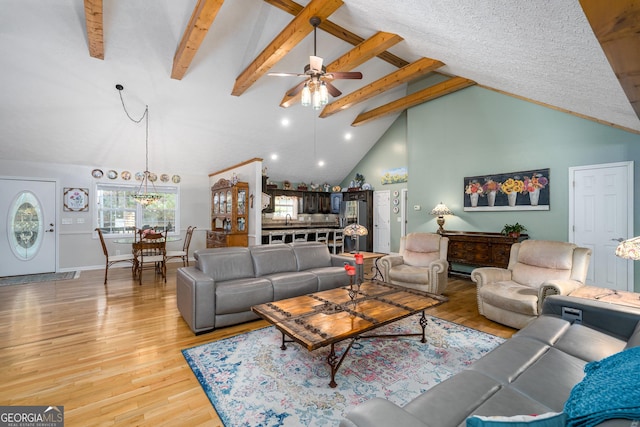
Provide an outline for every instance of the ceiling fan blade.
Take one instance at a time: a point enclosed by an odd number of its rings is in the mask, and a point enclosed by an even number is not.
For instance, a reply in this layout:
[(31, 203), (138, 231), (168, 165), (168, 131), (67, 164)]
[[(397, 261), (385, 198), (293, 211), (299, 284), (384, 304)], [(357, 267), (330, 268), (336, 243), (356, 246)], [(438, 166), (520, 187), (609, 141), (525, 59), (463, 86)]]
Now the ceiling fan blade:
[(268, 75), (271, 76), (280, 76), (287, 77), (291, 76), (296, 77), (309, 77), (305, 74), (295, 73), (273, 72), (269, 72)]
[(342, 93), (341, 91), (337, 89), (334, 85), (327, 81), (324, 81), (325, 84), (330, 95), (334, 97), (340, 96)]
[(323, 58), (316, 56), (310, 56), (310, 60), (309, 65), (310, 63), (310, 69), (315, 71), (317, 72), (321, 72), (322, 70)]
[(334, 79), (362, 79), (362, 73), (360, 72), (331, 72), (326, 75), (326, 77)]
[(308, 81), (309, 80), (305, 80), (297, 85), (291, 90), (287, 93), (287, 96), (292, 97), (298, 94), (303, 88)]

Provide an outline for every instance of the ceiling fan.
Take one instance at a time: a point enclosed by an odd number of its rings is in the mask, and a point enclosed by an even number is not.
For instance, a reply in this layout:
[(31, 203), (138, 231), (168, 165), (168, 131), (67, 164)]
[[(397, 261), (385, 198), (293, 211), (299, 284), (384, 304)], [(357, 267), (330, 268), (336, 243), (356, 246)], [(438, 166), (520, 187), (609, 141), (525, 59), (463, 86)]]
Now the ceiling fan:
[(323, 58), (316, 55), (317, 38), (316, 40), (317, 28), (321, 22), (321, 18), (313, 16), (309, 22), (314, 28), (314, 54), (310, 56), (309, 63), (304, 68), (304, 73), (288, 73), (272, 72), (267, 75), (274, 76), (285, 76), (306, 77), (306, 80), (297, 85), (286, 94), (291, 98), (302, 91), (301, 98), (301, 105), (306, 106), (313, 105), (313, 109), (319, 109), (328, 103), (328, 93), (335, 98), (343, 93), (331, 83), (331, 80), (338, 79), (362, 79), (362, 72), (326, 72), (326, 68), (323, 64)]

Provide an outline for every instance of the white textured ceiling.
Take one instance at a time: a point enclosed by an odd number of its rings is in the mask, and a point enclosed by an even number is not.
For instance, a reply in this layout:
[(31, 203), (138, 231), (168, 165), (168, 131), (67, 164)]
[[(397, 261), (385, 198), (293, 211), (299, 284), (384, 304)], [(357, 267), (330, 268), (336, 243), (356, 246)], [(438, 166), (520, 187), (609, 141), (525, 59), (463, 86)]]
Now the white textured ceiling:
[[(325, 119), (317, 119), (317, 112), (297, 105), (286, 110), (278, 106), (285, 91), (297, 82), (294, 78), (263, 77), (240, 97), (230, 95), (235, 79), (293, 17), (259, 0), (226, 0), (183, 80), (170, 79), (173, 56), (197, 0), (104, 1), (105, 60), (89, 57), (82, 0), (0, 0), (0, 70), (3, 88), (0, 104), (0, 158), (78, 164), (106, 168), (142, 170), (144, 158), (144, 127), (130, 122), (123, 113), (115, 84), (124, 84), (124, 97), (131, 115), (139, 117), (148, 103), (150, 111), (150, 170), (166, 173), (207, 174), (254, 157), (264, 157), (272, 179), (323, 183), (341, 181), (398, 116), (390, 116), (353, 129), (351, 122), (360, 113), (405, 95), (404, 86)], [(577, 0), (344, 0), (344, 5), (329, 19), (366, 39), (378, 31), (394, 32), (405, 39), (389, 50), (409, 62), (423, 56), (441, 60), (447, 65), (439, 71), (468, 78), (482, 85), (639, 131), (640, 123), (610, 67)], [(346, 94), (395, 70), (390, 64), (376, 58), (356, 69), (366, 75), (362, 81), (335, 81), (336, 86)], [(301, 72), (314, 46), (311, 34), (271, 70)], [(352, 47), (319, 30), (318, 53), (328, 64)], [(287, 117), (291, 125), (282, 128), (280, 120)], [(344, 141), (345, 132), (353, 133), (352, 140)], [(277, 161), (269, 160), (272, 153), (280, 155)], [(322, 158), (325, 167), (315, 165)]]

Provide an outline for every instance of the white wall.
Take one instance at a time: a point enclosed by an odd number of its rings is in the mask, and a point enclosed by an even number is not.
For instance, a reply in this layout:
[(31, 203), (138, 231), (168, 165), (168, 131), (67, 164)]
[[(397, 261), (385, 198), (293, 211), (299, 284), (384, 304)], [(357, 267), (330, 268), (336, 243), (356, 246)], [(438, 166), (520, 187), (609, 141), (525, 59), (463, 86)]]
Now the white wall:
[[(57, 181), (57, 202), (56, 225), (58, 241), (58, 271), (104, 268), (104, 257), (98, 240), (92, 235), (96, 225), (93, 218), (94, 210), (96, 180), (90, 175), (94, 167), (63, 164), (9, 161), (0, 159), (0, 176), (10, 177), (41, 178), (51, 179)], [(190, 224), (197, 227), (191, 243), (190, 252), (206, 247), (205, 231), (210, 228), (210, 194), (208, 177), (184, 174), (180, 174), (181, 181), (178, 185), (180, 189), (180, 227), (183, 238), (186, 229)], [(62, 207), (63, 188), (89, 188), (90, 204), (88, 212), (63, 212)], [(115, 254), (117, 250), (126, 250), (125, 246), (108, 242), (109, 252)], [(172, 242), (167, 245), (172, 249), (182, 248), (182, 242)], [(7, 200), (0, 200), (0, 209), (6, 209)], [(111, 168), (119, 172), (124, 169), (115, 167), (100, 168), (105, 172)], [(62, 218), (73, 223), (62, 225)], [(103, 176), (102, 181), (109, 179)]]

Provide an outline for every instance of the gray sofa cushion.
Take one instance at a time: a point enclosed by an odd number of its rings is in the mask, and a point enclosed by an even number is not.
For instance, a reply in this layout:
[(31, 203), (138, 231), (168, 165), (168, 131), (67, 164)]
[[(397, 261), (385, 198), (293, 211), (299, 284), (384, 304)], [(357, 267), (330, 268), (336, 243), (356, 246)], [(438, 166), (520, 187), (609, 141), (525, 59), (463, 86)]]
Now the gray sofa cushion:
[(250, 310), (252, 305), (262, 304), (266, 301), (273, 301), (273, 288), (269, 280), (262, 278), (248, 278), (223, 282), (218, 283), (215, 290), (216, 298), (216, 315), (235, 313)]
[(309, 272), (286, 272), (282, 273), (277, 273), (263, 277), (271, 281), (273, 288), (273, 300), (275, 301), (311, 293), (317, 292), (318, 280), (316, 276)]
[(271, 274), (285, 272), (294, 272), (298, 270), (295, 256), (290, 245), (284, 244), (275, 244), (271, 245), (266, 245), (254, 246), (250, 248), (251, 256), (256, 277), (266, 276)]
[(344, 267), (327, 267), (323, 268), (315, 268), (307, 271), (313, 274), (317, 277), (318, 284), (317, 287), (318, 287), (317, 291), (322, 291), (348, 285), (350, 281), (347, 275), (346, 277)]
[(251, 254), (247, 248), (237, 247), (230, 248), (219, 248), (199, 250), (194, 253), (196, 260), (198, 269), (213, 278), (215, 282), (255, 277)]
[(306, 243), (300, 244), (292, 243), (291, 246), (295, 254), (297, 265), (297, 270), (301, 271), (324, 267), (328, 267), (332, 265), (331, 256), (326, 245), (322, 243), (317, 242), (315, 243)]

